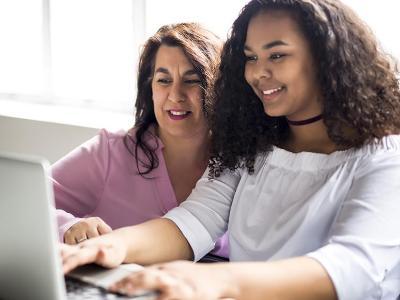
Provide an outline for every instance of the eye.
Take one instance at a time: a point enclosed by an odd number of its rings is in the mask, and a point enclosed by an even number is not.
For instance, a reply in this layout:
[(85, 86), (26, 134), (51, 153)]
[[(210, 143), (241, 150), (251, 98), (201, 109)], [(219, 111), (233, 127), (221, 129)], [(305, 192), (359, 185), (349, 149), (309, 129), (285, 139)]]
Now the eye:
[(272, 61), (280, 60), (281, 59), (286, 56), (286, 54), (280, 53), (274, 53), (270, 55), (269, 59)]
[(201, 83), (200, 79), (188, 79), (184, 81), (186, 84), (194, 84), (192, 85), (197, 84), (201, 84)]
[(245, 62), (252, 62), (257, 60), (257, 56), (253, 55), (245, 55)]
[(167, 78), (160, 78), (156, 80), (158, 81), (157, 82), (164, 85), (168, 84), (172, 82), (173, 81)]

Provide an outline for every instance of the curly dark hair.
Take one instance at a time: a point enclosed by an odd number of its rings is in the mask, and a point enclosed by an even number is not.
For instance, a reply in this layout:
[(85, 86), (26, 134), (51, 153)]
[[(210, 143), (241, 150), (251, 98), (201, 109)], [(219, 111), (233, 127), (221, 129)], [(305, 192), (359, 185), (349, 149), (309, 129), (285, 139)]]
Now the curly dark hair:
[(266, 115), (261, 102), (246, 81), (244, 76), (245, 64), (244, 46), (246, 38), (248, 24), (251, 18), (263, 11), (274, 10), (284, 10), (291, 14), (299, 25), (310, 44), (316, 62), (318, 83), (322, 91), (323, 119), (330, 139), (338, 146), (357, 148), (368, 142), (373, 142), (391, 133), (398, 133), (400, 126), (400, 95), (397, 68), (394, 59), (381, 50), (371, 30), (351, 9), (338, 0), (252, 0), (242, 10), (233, 24), (230, 35), (223, 49), (219, 77), (216, 83), (216, 100), (211, 122), (212, 135), (211, 158), (209, 164), (211, 178), (217, 177), (225, 169), (234, 170), (240, 167), (247, 167), (248, 173), (253, 173), (255, 158), (260, 153), (267, 153), (272, 150), (272, 145), (280, 145), (288, 138), (290, 129), (285, 117), (271, 117)]
[[(151, 83), (153, 78), (156, 54), (161, 45), (165, 45), (173, 47), (180, 47), (198, 74), (200, 78), (203, 95), (203, 109), (207, 119), (210, 111), (213, 106), (213, 96), (215, 76), (218, 72), (222, 42), (216, 35), (196, 23), (179, 23), (162, 26), (153, 36), (148, 39), (143, 47), (139, 61), (137, 85), (138, 89), (135, 106), (136, 110), (135, 123), (133, 128), (129, 130), (124, 139), (125, 146), (131, 154), (135, 157), (137, 166), (138, 173), (143, 176), (148, 174), (154, 169), (158, 167), (159, 161), (155, 152), (159, 146), (156, 139), (146, 139), (144, 135), (152, 135), (151, 131), (148, 130), (150, 126), (157, 123), (154, 111), (153, 99)], [(145, 156), (146, 160), (139, 160), (138, 151), (142, 151)], [(155, 143), (149, 142), (153, 140)]]

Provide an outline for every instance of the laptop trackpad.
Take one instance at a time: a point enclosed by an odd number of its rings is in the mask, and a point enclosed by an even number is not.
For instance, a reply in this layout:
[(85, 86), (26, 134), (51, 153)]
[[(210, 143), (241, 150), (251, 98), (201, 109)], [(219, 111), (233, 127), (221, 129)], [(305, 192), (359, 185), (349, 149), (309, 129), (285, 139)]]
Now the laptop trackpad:
[(116, 268), (112, 269), (107, 269), (94, 264), (87, 265), (81, 266), (71, 271), (67, 276), (75, 279), (106, 289), (115, 282), (120, 280), (133, 272), (141, 271), (144, 268), (142, 266), (135, 264), (123, 264)]

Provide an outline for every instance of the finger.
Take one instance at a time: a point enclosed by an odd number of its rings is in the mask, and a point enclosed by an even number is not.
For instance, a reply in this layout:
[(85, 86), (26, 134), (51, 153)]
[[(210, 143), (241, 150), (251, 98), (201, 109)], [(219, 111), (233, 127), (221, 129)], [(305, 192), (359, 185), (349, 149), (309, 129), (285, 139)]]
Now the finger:
[(118, 266), (122, 263), (123, 259), (123, 258), (116, 248), (110, 245), (106, 246), (102, 246), (99, 250), (97, 257), (96, 263), (104, 267), (109, 268), (113, 268)]
[(65, 256), (63, 258), (63, 270), (65, 275), (67, 273), (78, 266), (90, 263), (92, 263), (96, 262), (99, 250), (98, 248), (94, 246), (82, 247), (75, 246), (73, 250)]
[(154, 269), (146, 269), (143, 271), (134, 273), (122, 279), (109, 288), (113, 291), (132, 296), (136, 296), (151, 291), (156, 291), (160, 294), (158, 299), (189, 299), (193, 296), (192, 289), (176, 278), (165, 272)]
[(126, 281), (120, 283), (109, 288), (110, 291), (130, 296), (140, 297), (152, 292), (152, 291), (135, 286), (131, 281), (127, 280), (124, 280)]
[(88, 239), (88, 238), (85, 232), (81, 232), (83, 233), (80, 233), (75, 236), (75, 240), (77, 244), (78, 244)]
[(75, 235), (70, 231), (72, 230), (69, 230), (65, 232), (64, 237), (64, 242), (67, 244), (71, 245), (75, 245), (77, 243), (75, 239)]
[(103, 221), (101, 220), (102, 221), (98, 224), (97, 229), (98, 233), (101, 235), (106, 234), (112, 231), (112, 228), (107, 224)]
[(89, 226), (89, 227), (86, 231), (86, 235), (88, 239), (96, 237), (100, 235), (98, 231), (96, 226)]
[(74, 248), (73, 246), (62, 243), (59, 243), (59, 247), (60, 253), (62, 260), (64, 260), (64, 258), (70, 255), (74, 252)]
[(86, 239), (87, 239), (86, 232), (88, 226), (85, 221), (79, 221), (73, 225), (66, 231), (64, 235), (64, 239), (65, 243), (72, 245), (76, 244)]
[(155, 283), (156, 278), (156, 274), (149, 270), (150, 271), (143, 272), (133, 273), (115, 283), (111, 286), (109, 288), (111, 291), (120, 293), (131, 296), (138, 295), (144, 293), (153, 287), (157, 286)]

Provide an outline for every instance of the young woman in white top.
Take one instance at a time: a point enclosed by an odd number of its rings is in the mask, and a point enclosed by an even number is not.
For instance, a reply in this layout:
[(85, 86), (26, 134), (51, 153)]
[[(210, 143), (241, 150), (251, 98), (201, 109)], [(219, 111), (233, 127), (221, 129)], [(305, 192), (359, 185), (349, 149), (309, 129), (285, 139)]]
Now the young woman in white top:
[(188, 199), (161, 219), (122, 229), (74, 248), (64, 248), (62, 252), (65, 272), (79, 264), (94, 262), (111, 267), (127, 261), (145, 264), (181, 259), (197, 260), (211, 250), (217, 238), (227, 229), (229, 234), (231, 263), (207, 265), (178, 262), (156, 265), (124, 279), (111, 288), (129, 294), (141, 289), (156, 289), (160, 291), (160, 299), (218, 299), (223, 298), (246, 299), (396, 299), (400, 293), (400, 93), (393, 65), (380, 49), (370, 30), (350, 9), (338, 0), (253, 0), (246, 5), (235, 22), (222, 55), (221, 73), (216, 86), (217, 101), (212, 122), (213, 142), (209, 168)]

